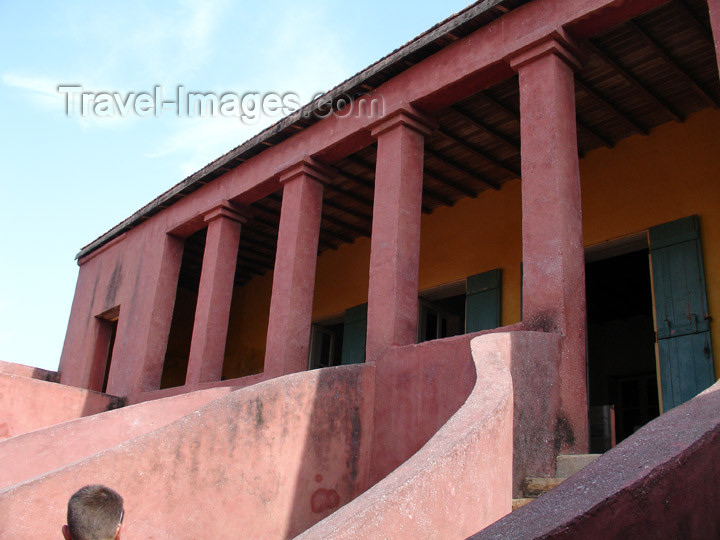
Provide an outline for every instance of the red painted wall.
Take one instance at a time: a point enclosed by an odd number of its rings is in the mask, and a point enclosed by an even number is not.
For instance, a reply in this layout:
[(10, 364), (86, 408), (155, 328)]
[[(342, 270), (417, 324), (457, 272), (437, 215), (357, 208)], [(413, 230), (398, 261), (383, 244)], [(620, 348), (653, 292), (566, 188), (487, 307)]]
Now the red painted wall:
[[(89, 388), (101, 322), (96, 317), (112, 307), (121, 306), (115, 348), (116, 362), (111, 366), (108, 392), (135, 401), (138, 394), (158, 387), (171, 315), (177, 274), (168, 261), (179, 261), (183, 242), (168, 233), (189, 234), (200, 228), (203, 214), (225, 199), (247, 204), (279, 189), (277, 174), (309, 155), (330, 163), (373, 142), (368, 130), (378, 120), (370, 115), (342, 117), (333, 115), (275, 146), (269, 148), (141, 223), (108, 244), (82, 259), (59, 371), (62, 383)], [(575, 35), (580, 39), (659, 4), (663, 0), (578, 0), (572, 3), (532, 2), (483, 27), (387, 81), (373, 92), (373, 97), (384, 101), (384, 114), (389, 115), (411, 104), (435, 110), (512, 75), (512, 71), (506, 63), (508, 57), (566, 26), (571, 26)]]
[(143, 434), (159, 428), (201, 407), (210, 401), (233, 391), (232, 386), (189, 393), (179, 396), (161, 399), (72, 420), (0, 441), (0, 463), (13, 465), (0, 468), (0, 490), (4, 488), (65, 466)]
[(525, 476), (552, 476), (555, 468), (555, 458), (566, 434), (565, 421), (560, 414), (558, 363), (561, 339), (557, 334), (522, 331), (521, 324), (507, 327), (392, 349), (376, 365), (377, 374), (372, 453), (371, 483), (377, 482), (403, 463), (422, 447), (464, 403), (476, 384), (475, 366), (471, 353), (470, 342), (478, 336), (512, 331), (511, 339), (499, 342), (512, 373), (514, 398), (513, 494), (518, 495)]
[[(364, 538), (418, 539), (461, 538), (510, 512), (512, 493), (512, 440), (513, 392), (510, 370), (513, 333), (498, 333), (475, 338), (472, 342), (472, 358), (470, 368), (475, 379), (470, 395), (462, 406), (422, 449), (375, 486), (331, 516), (304, 533), (299, 539), (352, 540)], [(416, 354), (422, 376), (434, 377), (438, 372), (422, 365), (431, 358)], [(464, 367), (466, 363), (463, 357), (458, 362)], [(404, 438), (404, 432), (399, 432), (397, 438)], [(436, 367), (443, 368), (442, 362), (437, 362)], [(417, 387), (417, 382), (411, 382), (410, 387)], [(379, 387), (378, 398), (383, 394)]]
[(52, 382), (59, 382), (59, 374), (55, 371), (51, 371), (40, 368), (14, 363), (0, 361), (0, 373), (30, 378)]
[(720, 482), (720, 382), (703, 393), (659, 417), (550, 492), (472, 537), (476, 540), (505, 538), (602, 540), (620, 538), (684, 539), (720, 537)]
[(63, 422), (109, 410), (123, 405), (122, 400), (104, 394), (25, 377), (0, 373), (0, 440)]
[(471, 334), (392, 349), (376, 362), (377, 375), (372, 452), (371, 483), (379, 481), (419, 450), (458, 409), (467, 399), (476, 383), (475, 367), (470, 349)]
[(57, 537), (64, 522), (67, 499), (77, 488), (89, 483), (103, 483), (117, 490), (124, 497), (126, 510), (123, 539), (232, 538), (291, 538), (358, 495), (367, 487), (374, 384), (374, 366), (356, 365), (306, 372), (276, 379), (231, 393), (166, 426), (140, 436), (70, 466), (0, 492), (0, 537), (16, 540)]

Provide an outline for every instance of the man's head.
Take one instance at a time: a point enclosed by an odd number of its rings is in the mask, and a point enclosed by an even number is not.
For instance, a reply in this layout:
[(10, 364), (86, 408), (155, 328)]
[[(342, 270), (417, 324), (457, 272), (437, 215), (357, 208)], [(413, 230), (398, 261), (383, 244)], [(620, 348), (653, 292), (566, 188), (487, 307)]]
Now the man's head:
[(68, 502), (67, 523), (62, 530), (65, 540), (118, 540), (124, 514), (122, 497), (113, 490), (101, 485), (88, 485), (75, 492)]

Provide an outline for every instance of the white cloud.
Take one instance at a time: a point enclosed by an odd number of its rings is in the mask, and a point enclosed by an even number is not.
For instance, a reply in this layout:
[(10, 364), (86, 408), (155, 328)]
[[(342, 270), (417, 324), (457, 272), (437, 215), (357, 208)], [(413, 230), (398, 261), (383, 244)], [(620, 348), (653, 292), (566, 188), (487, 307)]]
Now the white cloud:
[[(71, 24), (64, 29), (82, 49), (82, 58), (78, 59), (84, 73), (65, 74), (56, 78), (44, 75), (21, 73), (4, 73), (1, 80), (5, 85), (22, 90), (33, 105), (43, 110), (65, 115), (67, 111), (67, 96), (57, 90), (59, 85), (79, 85), (86, 92), (118, 92), (122, 94), (152, 91), (152, 85), (160, 83), (170, 88), (194, 71), (201, 69), (212, 53), (214, 46), (214, 32), (228, 5), (228, 0), (196, 2), (185, 0), (173, 11), (157, 6), (138, 6), (137, 10), (100, 3), (86, 14), (82, 27)], [(106, 129), (127, 128), (138, 120), (133, 114), (124, 116), (117, 114), (104, 116), (75, 114), (70, 116), (84, 129)], [(153, 82), (149, 88), (134, 87), (140, 83), (139, 79)], [(72, 21), (78, 17), (67, 17)]]
[(135, 79), (147, 80), (166, 85), (173, 85), (202, 68), (211, 56), (215, 46), (216, 29), (230, 4), (227, 0), (208, 0), (201, 2), (186, 0), (170, 9), (159, 3), (149, 4), (144, 2), (115, 4), (100, 3), (95, 6), (86, 24), (74, 30), (75, 38), (81, 43), (101, 43), (105, 48), (99, 51), (100, 56), (95, 65), (106, 78), (116, 78), (119, 73)]
[[(279, 94), (291, 92), (299, 96), (303, 104), (313, 98), (316, 93), (326, 91), (349, 76), (346, 59), (343, 53), (341, 37), (329, 22), (320, 2), (311, 11), (299, 4), (287, 2), (281, 9), (266, 13), (255, 22), (257, 27), (267, 29), (262, 33), (263, 39), (252, 52), (252, 71), (245, 73), (246, 81), (226, 85), (240, 91), (275, 92)], [(184, 176), (191, 174), (226, 152), (259, 132), (279, 119), (263, 117), (258, 124), (246, 125), (236, 118), (182, 118), (182, 126), (146, 157), (181, 156), (180, 171)], [(262, 83), (263, 88), (250, 88), (249, 85)]]
[(58, 90), (60, 86), (66, 86), (66, 83), (58, 83), (58, 79), (42, 76), (26, 75), (14, 73), (6, 73), (2, 75), (2, 80), (5, 85), (21, 90), (30, 102), (38, 108), (45, 111), (49, 111), (59, 116), (66, 116), (76, 122), (84, 129), (100, 128), (107, 129), (114, 129), (131, 125), (136, 119), (131, 116), (112, 115), (108, 116), (98, 116), (91, 113), (84, 116), (79, 114), (77, 107), (74, 114), (68, 114), (68, 99), (67, 91), (64, 93)]
[(57, 92), (57, 81), (47, 77), (39, 76), (29, 76), (13, 73), (5, 73), (2, 77), (3, 83), (8, 86), (20, 89), (26, 91), (28, 98), (35, 104), (43, 109), (56, 111), (64, 107), (65, 100), (63, 95)]

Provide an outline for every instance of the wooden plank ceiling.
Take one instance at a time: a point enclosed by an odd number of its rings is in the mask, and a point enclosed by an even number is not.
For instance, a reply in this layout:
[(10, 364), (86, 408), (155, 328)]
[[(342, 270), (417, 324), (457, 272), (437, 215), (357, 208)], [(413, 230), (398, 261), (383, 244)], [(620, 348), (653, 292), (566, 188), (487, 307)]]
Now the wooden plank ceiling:
[[(675, 0), (657, 9), (618, 26), (586, 43), (587, 62), (576, 77), (575, 85), (579, 152), (581, 156), (598, 147), (611, 148), (624, 138), (636, 134), (647, 134), (652, 128), (670, 121), (682, 121), (689, 115), (704, 108), (720, 106), (720, 90), (715, 53), (706, 2), (702, 0)], [(464, 197), (474, 197), (486, 190), (499, 190), (504, 183), (520, 177), (520, 133), (518, 83), (515, 77), (445, 109), (439, 117), (440, 126), (426, 141), (423, 201), (423, 212), (430, 213), (440, 206), (451, 206)], [(371, 232), (376, 146), (370, 146), (333, 164), (339, 175), (325, 188), (319, 252), (337, 248)], [(240, 285), (273, 269), (282, 195), (275, 193), (252, 205), (254, 216), (243, 226), (235, 280)], [(199, 279), (204, 243), (204, 230), (187, 239), (181, 279), (183, 286), (196, 290)], [(372, 88), (393, 75), (384, 70), (377, 81), (366, 81)]]

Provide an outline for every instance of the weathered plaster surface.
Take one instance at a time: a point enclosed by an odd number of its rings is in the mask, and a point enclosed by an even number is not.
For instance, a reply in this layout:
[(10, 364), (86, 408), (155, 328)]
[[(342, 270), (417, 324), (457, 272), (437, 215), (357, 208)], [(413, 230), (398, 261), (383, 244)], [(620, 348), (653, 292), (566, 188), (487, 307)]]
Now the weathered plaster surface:
[[(81, 266), (59, 371), (63, 383), (81, 387), (89, 386), (99, 321), (95, 317), (108, 309), (121, 306), (115, 348), (116, 362), (111, 366), (108, 387), (110, 393), (136, 400), (137, 394), (157, 388), (158, 361), (167, 341), (167, 326), (152, 321), (170, 305), (167, 284), (175, 270), (165, 263), (168, 232), (182, 237), (202, 227), (202, 216), (221, 201), (228, 200), (249, 204), (279, 189), (278, 175), (289, 166), (310, 155), (330, 164), (340, 158), (373, 142), (370, 132), (378, 118), (367, 115), (331, 116), (277, 145), (269, 148), (216, 179), (80, 260)], [(538, 0), (513, 11), (395, 76), (374, 91), (373, 98), (383, 99), (385, 117), (413, 105), (432, 111), (511, 76), (508, 58), (565, 27), (579, 40), (660, 4), (663, 0), (578, 0), (567, 4)], [(176, 257), (177, 248), (170, 249)]]
[(232, 391), (232, 386), (189, 393), (138, 405), (126, 407), (65, 422), (0, 441), (0, 463), (12, 465), (0, 467), (0, 490), (4, 488), (65, 466), (143, 434), (159, 428), (201, 407), (210, 401)]
[(63, 422), (109, 410), (124, 405), (123, 400), (97, 392), (61, 385), (56, 383), (19, 376), (0, 373), (0, 440)]
[(471, 393), (463, 405), (420, 451), (368, 491), (300, 536), (299, 539), (411, 539), (464, 538), (475, 528), (481, 528), (509, 512), (512, 495), (512, 421), (513, 409), (512, 382), (507, 354), (512, 342), (512, 333), (499, 333), (479, 337), (472, 341), (472, 354), (476, 379)]
[(59, 376), (58, 372), (16, 363), (0, 361), (0, 372), (9, 375), (14, 375), (51, 382), (59, 382)]
[(718, 538), (720, 534), (720, 485), (716, 480), (720, 475), (720, 382), (702, 394), (656, 419), (550, 492), (472, 537), (476, 540), (518, 538), (529, 539), (566, 539), (599, 540), (627, 538), (677, 539), (682, 538)]
[(203, 408), (165, 426), (33, 480), (0, 491), (0, 538), (16, 540), (57, 537), (64, 522), (67, 498), (82, 485), (99, 482), (117, 489), (125, 499), (124, 539), (235, 538), (291, 538), (362, 492), (367, 484), (374, 373), (372, 365), (355, 365), (290, 375), (225, 395)]

